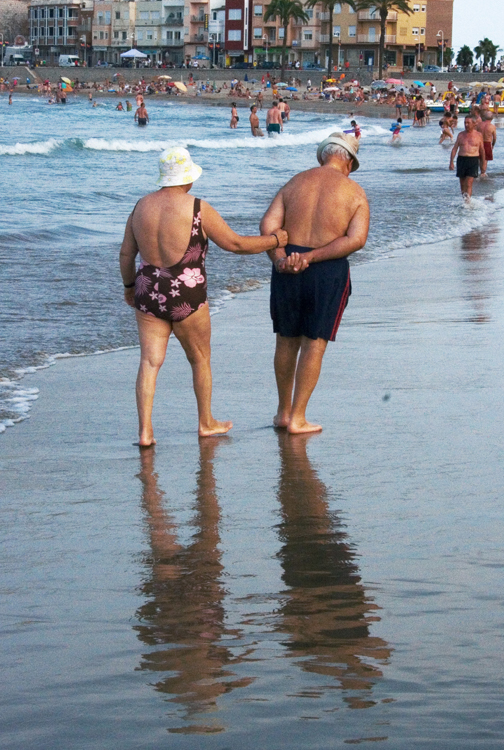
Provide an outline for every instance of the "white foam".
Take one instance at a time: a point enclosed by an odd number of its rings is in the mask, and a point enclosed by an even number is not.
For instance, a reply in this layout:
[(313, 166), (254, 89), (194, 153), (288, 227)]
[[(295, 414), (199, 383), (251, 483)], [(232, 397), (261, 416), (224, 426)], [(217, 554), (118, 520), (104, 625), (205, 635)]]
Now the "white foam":
[(26, 154), (47, 155), (57, 148), (61, 146), (63, 142), (52, 138), (46, 141), (30, 143), (17, 143), (11, 146), (4, 145), (0, 145), (0, 155), (22, 155)]

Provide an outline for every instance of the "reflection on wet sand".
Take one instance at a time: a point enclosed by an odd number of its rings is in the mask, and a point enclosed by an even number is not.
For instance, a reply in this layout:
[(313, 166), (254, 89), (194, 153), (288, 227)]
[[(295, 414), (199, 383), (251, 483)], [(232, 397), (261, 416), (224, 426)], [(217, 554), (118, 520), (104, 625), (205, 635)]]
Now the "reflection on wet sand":
[(464, 279), (467, 283), (468, 287), (466, 298), (472, 301), (475, 313), (468, 322), (485, 323), (490, 322), (491, 318), (486, 309), (486, 302), (492, 294), (493, 273), (490, 263), (492, 253), (491, 248), (497, 245), (500, 230), (498, 226), (491, 229), (473, 231), (465, 235), (461, 239), (462, 258), (465, 268)]
[[(383, 639), (370, 635), (369, 623), (379, 620), (377, 613), (378, 608), (367, 594), (362, 584), (355, 558), (356, 554), (338, 516), (329, 510), (327, 489), (311, 465), (306, 452), (307, 441), (313, 436), (293, 436), (280, 431), (278, 435), (281, 462), (278, 495), (283, 521), (277, 529), (283, 545), (278, 555), (284, 571), (282, 577), (287, 587), (277, 629), (287, 634), (288, 657), (295, 658), (301, 670), (335, 678), (344, 693), (344, 699), (351, 708), (363, 708), (374, 704), (372, 693), (374, 683), (383, 675), (380, 666), (388, 662), (391, 650)], [(322, 694), (328, 687), (327, 679), (319, 689)]]
[[(223, 731), (224, 727), (217, 722), (200, 723), (199, 714), (217, 711), (217, 697), (235, 688), (249, 684), (248, 680), (232, 680), (233, 674), (224, 667), (237, 660), (228, 649), (218, 644), (221, 637), (237, 635), (225, 627), (223, 603), (225, 592), (221, 579), (223, 568), (218, 547), (220, 512), (213, 469), (213, 460), (218, 440), (200, 440), (200, 463), (197, 478), (194, 526), (198, 528), (190, 545), (184, 547), (177, 542), (177, 527), (165, 507), (164, 492), (158, 488), (158, 477), (155, 471), (155, 449), (143, 450), (140, 455), (143, 490), (142, 498), (149, 531), (152, 555), (147, 561), (148, 576), (141, 589), (147, 600), (136, 613), (141, 624), (135, 627), (141, 640), (150, 646), (159, 648), (144, 654), (140, 669), (163, 673), (162, 677), (155, 685), (156, 689), (170, 696), (169, 701), (184, 705), (182, 727), (169, 731), (190, 733)], [(198, 723), (188, 724), (191, 719)]]

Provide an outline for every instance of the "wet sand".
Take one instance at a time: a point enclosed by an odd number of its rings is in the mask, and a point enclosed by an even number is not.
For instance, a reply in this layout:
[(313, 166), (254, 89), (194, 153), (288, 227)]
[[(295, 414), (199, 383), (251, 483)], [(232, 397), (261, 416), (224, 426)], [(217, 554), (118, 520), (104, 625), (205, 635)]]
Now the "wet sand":
[(139, 350), (64, 360), (25, 379), (41, 389), (29, 419), (1, 436), (3, 613), (3, 743), (8, 748), (200, 748), (333, 748), (375, 740), (384, 748), (500, 748), (504, 731), (502, 715), (503, 423), (504, 223), (501, 218), (480, 232), (433, 246), (422, 246), (352, 270), (353, 293), (335, 344), (330, 344), (308, 417), (325, 425), (322, 434), (308, 438), (289, 438), (270, 428), (276, 405), (267, 288), (236, 296), (213, 320), (214, 415), (235, 420), (229, 437), (198, 441), (189, 369), (178, 344), (172, 342), (159, 381), (155, 408), (156, 450), (139, 452), (132, 444), (137, 431), (133, 389)]

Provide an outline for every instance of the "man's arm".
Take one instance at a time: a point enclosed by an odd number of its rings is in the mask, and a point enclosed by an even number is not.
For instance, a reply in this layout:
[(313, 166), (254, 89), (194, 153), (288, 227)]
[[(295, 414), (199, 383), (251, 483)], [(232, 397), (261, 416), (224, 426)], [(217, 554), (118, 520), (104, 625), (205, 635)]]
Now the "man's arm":
[(460, 146), (460, 135), (462, 134), (459, 134), (452, 149), (450, 157), (450, 161), (449, 168), (450, 170), (454, 170), (454, 161), (458, 150)]
[(124, 288), (124, 299), (127, 304), (134, 307), (134, 301), (135, 287), (130, 285), (135, 282), (136, 271), (135, 264), (135, 259), (138, 252), (138, 247), (132, 229), (132, 213), (128, 218), (125, 230), (124, 238), (121, 246), (119, 258), (120, 264), (120, 270), (123, 282), (128, 288)]
[(482, 173), (485, 173), (487, 164), (486, 160), (486, 156), (484, 148), (484, 143), (483, 138), (480, 134), (479, 151), (480, 168)]
[[(283, 189), (281, 189), (274, 198), (268, 209), (264, 215), (260, 223), (260, 231), (262, 235), (268, 235), (275, 231), (275, 227), (282, 227), (285, 220), (285, 207), (283, 197)], [(287, 258), (285, 251), (283, 247), (279, 247), (267, 252), (277, 271), (287, 273), (297, 273), (305, 269), (308, 265), (305, 259), (297, 253), (293, 253)]]
[(368, 236), (370, 216), (369, 205), (364, 194), (352, 217), (345, 235), (334, 240), (326, 245), (303, 254), (306, 258), (307, 264), (333, 259), (343, 258), (364, 247)]

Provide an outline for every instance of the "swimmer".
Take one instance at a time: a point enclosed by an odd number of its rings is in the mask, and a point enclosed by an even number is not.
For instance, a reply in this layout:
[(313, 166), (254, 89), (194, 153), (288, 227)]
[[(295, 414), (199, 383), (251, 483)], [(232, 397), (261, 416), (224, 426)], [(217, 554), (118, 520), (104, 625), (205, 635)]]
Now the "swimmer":
[(134, 117), (135, 122), (138, 121), (138, 126), (145, 126), (149, 121), (149, 117), (142, 99), (142, 102), (136, 111)]
[(141, 94), (137, 94), (136, 97), (136, 103), (137, 107), (140, 107), (144, 102), (143, 96)]
[(350, 124), (351, 124), (353, 130), (349, 133), (353, 134), (355, 138), (359, 139), (361, 136), (361, 131), (355, 120), (352, 120)]
[(115, 109), (118, 111), (124, 111), (124, 109), (122, 103), (123, 102), (119, 102)]
[(89, 102), (92, 102), (93, 98), (93, 95), (91, 90), (88, 95), (88, 98)]
[(446, 139), (453, 143), (453, 131), (452, 120), (451, 116), (447, 113), (445, 113), (439, 122), (442, 132), (439, 141), (440, 146)]
[(128, 112), (132, 111), (132, 104), (127, 99), (126, 101), (126, 108)]
[(400, 135), (402, 127), (402, 118), (398, 118), (396, 123), (394, 125), (393, 134), (391, 143), (394, 143), (401, 140)]
[(257, 113), (257, 107), (255, 104), (250, 107), (251, 114), (249, 118), (251, 129), (252, 135), (255, 137), (264, 137), (264, 133), (260, 127), (259, 119)]
[(236, 104), (234, 101), (232, 104), (231, 111), (230, 128), (232, 129), (236, 129), (238, 125), (239, 119), (239, 117), (237, 113)]
[(10, 105), (12, 105), (13, 101), (12, 100), (12, 94), (9, 94), (8, 103)]
[(271, 108), (267, 111), (266, 121), (267, 131), (270, 136), (274, 134), (280, 134), (281, 131), (283, 131), (283, 123), (280, 111), (278, 108), (278, 102), (275, 100), (273, 100)]

